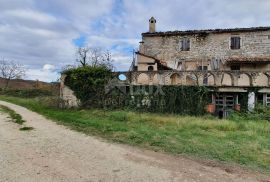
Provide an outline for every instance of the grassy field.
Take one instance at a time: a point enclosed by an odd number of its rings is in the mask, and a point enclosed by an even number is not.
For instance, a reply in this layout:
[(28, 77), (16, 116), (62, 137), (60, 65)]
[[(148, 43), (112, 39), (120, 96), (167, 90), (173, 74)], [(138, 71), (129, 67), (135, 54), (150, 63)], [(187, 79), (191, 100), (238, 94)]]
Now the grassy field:
[(239, 164), (253, 169), (270, 172), (270, 121), (251, 119), (246, 120), (243, 117), (237, 116), (230, 120), (220, 120), (210, 117), (194, 117), (143, 113), (139, 113), (128, 111), (115, 111), (93, 110), (63, 110), (46, 106), (46, 100), (34, 99), (24, 99), (4, 96), (0, 96), (0, 99), (15, 103), (26, 107), (47, 117), (56, 121), (57, 123), (65, 125), (75, 130), (91, 135), (99, 136), (111, 141), (133, 145), (157, 151), (161, 151), (176, 154), (184, 154), (190, 156), (206, 159), (212, 159), (225, 162)]

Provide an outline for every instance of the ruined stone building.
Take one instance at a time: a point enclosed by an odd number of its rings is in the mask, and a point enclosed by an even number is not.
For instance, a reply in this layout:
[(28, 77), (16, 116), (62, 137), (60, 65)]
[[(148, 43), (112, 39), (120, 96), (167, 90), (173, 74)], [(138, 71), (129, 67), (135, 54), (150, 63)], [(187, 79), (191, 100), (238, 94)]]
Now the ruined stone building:
[[(163, 85), (202, 85), (215, 87), (217, 91), (212, 97), (212, 107), (211, 112), (220, 112), (220, 114), (226, 115), (226, 111), (230, 109), (239, 109), (238, 96), (241, 93), (247, 93), (249, 97), (248, 101), (250, 110), (254, 107), (255, 101), (270, 106), (270, 27), (237, 28), (231, 29), (190, 30), (182, 31), (156, 32), (156, 20), (152, 17), (149, 21), (149, 31), (142, 34), (139, 50), (136, 54), (136, 59), (131, 66), (132, 74), (132, 84), (139, 85), (149, 84), (154, 85), (158, 84)], [(256, 88), (256, 95), (252, 90)]]
[[(182, 31), (156, 32), (156, 20), (152, 17), (149, 21), (149, 31), (142, 34), (142, 39), (140, 43), (139, 49), (129, 71), (116, 73), (116, 75), (123, 75), (127, 78), (125, 82), (129, 85), (178, 85), (191, 86), (195, 85), (208, 87), (213, 89), (212, 94), (207, 109), (209, 112), (217, 114), (225, 118), (231, 110), (238, 110), (242, 107), (240, 103), (243, 94), (248, 96), (247, 103), (249, 110), (253, 109), (256, 103), (266, 105), (270, 105), (270, 27), (237, 28), (231, 29), (190, 30)], [(73, 95), (73, 92), (64, 86), (64, 75), (62, 75), (61, 94), (63, 98), (71, 102), (76, 100)]]

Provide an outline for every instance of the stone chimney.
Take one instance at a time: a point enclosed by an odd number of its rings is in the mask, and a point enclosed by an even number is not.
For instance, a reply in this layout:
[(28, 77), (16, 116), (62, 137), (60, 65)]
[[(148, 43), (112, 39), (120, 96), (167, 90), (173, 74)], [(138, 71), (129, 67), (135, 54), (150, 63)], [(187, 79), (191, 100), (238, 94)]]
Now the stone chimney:
[(149, 21), (149, 32), (152, 33), (156, 32), (156, 19), (153, 17), (151, 17)]

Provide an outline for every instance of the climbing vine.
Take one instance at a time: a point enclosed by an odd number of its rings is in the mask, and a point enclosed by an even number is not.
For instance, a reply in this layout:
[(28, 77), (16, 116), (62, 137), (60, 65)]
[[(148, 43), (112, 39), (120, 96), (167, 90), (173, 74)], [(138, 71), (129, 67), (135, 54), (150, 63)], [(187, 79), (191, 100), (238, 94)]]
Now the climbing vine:
[[(217, 92), (216, 88), (201, 86), (189, 86), (179, 85), (175, 86), (171, 85), (162, 85), (164, 86), (156, 85), (121, 85), (114, 84), (110, 85), (111, 87), (107, 90), (105, 89), (111, 79), (112, 81), (113, 73), (105, 67), (95, 67), (88, 66), (69, 69), (63, 72), (66, 76), (65, 81), (65, 85), (69, 86), (80, 101), (82, 107), (106, 108), (109, 109), (131, 109), (139, 111), (156, 112), (192, 115), (202, 115), (206, 113), (205, 109), (207, 104), (211, 103), (211, 94)], [(240, 93), (238, 94), (241, 107), (241, 111), (246, 111), (247, 107), (248, 93)], [(251, 88), (254, 90), (247, 90), (249, 91), (257, 92), (259, 88)]]
[(112, 72), (108, 68), (101, 66), (86, 66), (82, 67), (74, 68), (66, 70), (61, 74), (65, 74), (66, 76), (65, 80), (65, 84), (73, 90), (76, 96), (80, 101), (83, 107), (90, 106), (99, 106), (95, 104), (96, 100), (103, 100), (104, 92), (104, 87), (105, 85), (112, 76)]
[(156, 112), (169, 113), (181, 114), (194, 115), (201, 115), (205, 114), (205, 107), (210, 101), (210, 89), (202, 86), (132, 86), (127, 94), (120, 91), (116, 91), (106, 95), (104, 107), (109, 108), (127, 108), (134, 109), (140, 111)]

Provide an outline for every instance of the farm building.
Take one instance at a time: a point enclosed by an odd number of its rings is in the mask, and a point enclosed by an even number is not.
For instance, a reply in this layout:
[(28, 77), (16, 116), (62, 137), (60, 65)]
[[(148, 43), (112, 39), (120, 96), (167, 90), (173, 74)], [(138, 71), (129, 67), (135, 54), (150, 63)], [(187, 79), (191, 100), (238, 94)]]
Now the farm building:
[[(136, 53), (136, 58), (131, 66), (132, 76), (131, 83), (137, 85), (144, 84), (157, 85), (202, 85), (216, 88), (212, 96), (212, 100), (210, 112), (216, 112), (220, 115), (227, 116), (229, 110), (240, 108), (238, 97), (240, 93), (248, 93), (248, 103), (249, 109), (253, 108), (256, 102), (266, 105), (270, 105), (270, 89), (269, 85), (270, 81), (270, 27), (237, 28), (231, 29), (190, 30), (182, 31), (156, 32), (156, 20), (152, 17), (149, 21), (149, 31), (142, 34), (142, 38), (139, 49)], [(255, 94), (252, 90), (257, 90)]]

